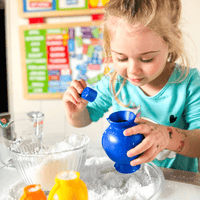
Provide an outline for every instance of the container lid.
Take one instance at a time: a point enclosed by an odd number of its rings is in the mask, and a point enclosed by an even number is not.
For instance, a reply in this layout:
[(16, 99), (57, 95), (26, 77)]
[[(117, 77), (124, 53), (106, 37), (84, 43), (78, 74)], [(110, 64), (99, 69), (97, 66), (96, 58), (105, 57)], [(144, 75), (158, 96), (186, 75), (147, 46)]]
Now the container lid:
[(92, 102), (96, 99), (97, 95), (97, 91), (96, 91), (93, 89), (89, 87), (86, 87), (83, 91), (81, 95), (80, 96), (84, 99), (90, 102)]

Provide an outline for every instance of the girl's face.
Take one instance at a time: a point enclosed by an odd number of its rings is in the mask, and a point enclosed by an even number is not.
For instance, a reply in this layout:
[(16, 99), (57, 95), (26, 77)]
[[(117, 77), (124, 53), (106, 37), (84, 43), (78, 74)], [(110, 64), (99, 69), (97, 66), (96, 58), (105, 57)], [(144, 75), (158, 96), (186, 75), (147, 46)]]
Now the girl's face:
[[(130, 25), (128, 25), (123, 20), (123, 23), (119, 23), (116, 28), (114, 33), (111, 36), (111, 41), (110, 41), (112, 57), (113, 59), (114, 67), (118, 74), (125, 78), (134, 85), (141, 87), (147, 85), (153, 85), (154, 81), (160, 76), (165, 68), (168, 55), (168, 46), (164, 42), (161, 37), (158, 36), (147, 28), (140, 24), (134, 27), (132, 27), (130, 32)], [(129, 29), (126, 28), (129, 26)]]

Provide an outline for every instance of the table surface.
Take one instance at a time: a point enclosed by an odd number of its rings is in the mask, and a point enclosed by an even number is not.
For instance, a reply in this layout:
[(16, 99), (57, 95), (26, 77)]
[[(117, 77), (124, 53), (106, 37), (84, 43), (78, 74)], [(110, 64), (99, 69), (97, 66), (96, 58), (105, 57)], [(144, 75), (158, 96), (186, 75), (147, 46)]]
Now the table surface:
[[(165, 187), (163, 191), (159, 197), (158, 200), (187, 200), (191, 199), (194, 200), (199, 200), (200, 198), (200, 174), (198, 173), (189, 172), (178, 170), (162, 168), (160, 168), (162, 171), (164, 175), (166, 181), (165, 182)], [(21, 180), (22, 180), (15, 168), (9, 167), (5, 167), (1, 162), (0, 164), (0, 194), (4, 193), (5, 190), (10, 186), (15, 183)], [(97, 152), (93, 151), (92, 152), (98, 156), (99, 156)], [(1, 199), (0, 197), (0, 200), (7, 200), (5, 199)]]

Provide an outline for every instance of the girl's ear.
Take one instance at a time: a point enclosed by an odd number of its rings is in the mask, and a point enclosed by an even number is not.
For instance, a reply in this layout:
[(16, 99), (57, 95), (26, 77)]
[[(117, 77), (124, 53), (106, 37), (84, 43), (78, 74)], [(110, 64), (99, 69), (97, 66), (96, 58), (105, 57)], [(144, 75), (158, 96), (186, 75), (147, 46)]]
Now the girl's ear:
[(170, 61), (172, 59), (173, 55), (173, 49), (169, 44), (168, 47), (168, 60)]
[(169, 52), (168, 54), (167, 61), (170, 62), (172, 61), (172, 55), (173, 57), (172, 52)]

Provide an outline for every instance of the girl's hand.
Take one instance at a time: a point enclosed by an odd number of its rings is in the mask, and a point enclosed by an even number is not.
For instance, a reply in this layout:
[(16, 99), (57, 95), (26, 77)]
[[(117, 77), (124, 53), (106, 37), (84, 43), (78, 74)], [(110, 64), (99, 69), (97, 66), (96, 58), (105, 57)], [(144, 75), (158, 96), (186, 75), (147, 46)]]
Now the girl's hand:
[(134, 148), (128, 151), (127, 154), (128, 157), (132, 157), (141, 154), (138, 158), (134, 159), (130, 164), (133, 166), (138, 165), (142, 163), (145, 163), (150, 162), (155, 159), (157, 155), (167, 147), (170, 141), (169, 134), (166, 128), (166, 126), (155, 124), (143, 119), (137, 118), (136, 117), (135, 121), (138, 125), (125, 130), (123, 135), (128, 136), (133, 135), (138, 133), (143, 134), (145, 138), (144, 139), (141, 143)]
[(86, 82), (82, 79), (80, 80), (73, 80), (71, 83), (70, 87), (68, 87), (68, 88), (64, 94), (63, 98), (63, 102), (66, 115), (69, 116), (73, 116), (74, 114), (78, 114), (82, 112), (86, 107), (88, 103), (88, 101), (80, 97), (80, 95), (83, 91), (86, 86), (87, 86)]

